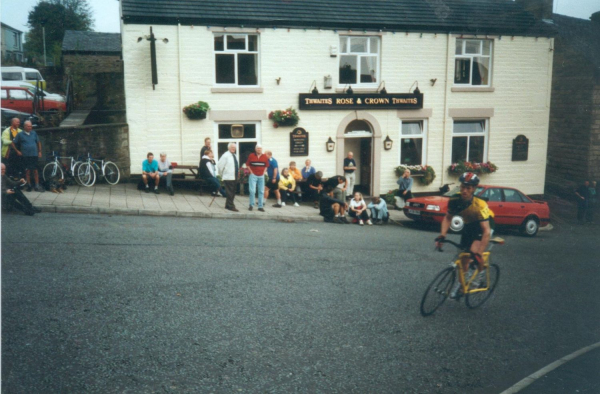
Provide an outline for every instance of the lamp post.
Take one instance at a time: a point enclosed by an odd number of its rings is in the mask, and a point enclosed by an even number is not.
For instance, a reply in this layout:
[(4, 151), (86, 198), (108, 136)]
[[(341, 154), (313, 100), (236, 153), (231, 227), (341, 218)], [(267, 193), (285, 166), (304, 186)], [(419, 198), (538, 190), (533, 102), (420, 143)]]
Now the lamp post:
[(47, 66), (46, 57), (46, 48), (45, 31), (45, 27), (46, 26), (42, 25), (43, 35), (43, 42), (44, 60), (44, 66)]

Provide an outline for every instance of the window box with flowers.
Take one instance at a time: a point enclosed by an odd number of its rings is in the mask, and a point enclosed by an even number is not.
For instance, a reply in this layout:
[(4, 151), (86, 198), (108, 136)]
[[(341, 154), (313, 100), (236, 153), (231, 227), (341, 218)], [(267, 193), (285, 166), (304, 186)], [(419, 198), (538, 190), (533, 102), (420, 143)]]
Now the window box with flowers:
[(276, 129), (281, 126), (284, 127), (292, 127), (297, 125), (300, 119), (298, 114), (296, 110), (291, 107), (284, 110), (279, 110), (273, 111), (269, 113), (268, 118), (273, 121), (273, 125)]
[(422, 165), (415, 165), (413, 166), (399, 166), (395, 168), (395, 173), (398, 178), (402, 176), (406, 169), (411, 170), (411, 175), (417, 178), (422, 185), (428, 185), (432, 183), (436, 176), (435, 172), (432, 166)]
[(192, 120), (205, 119), (208, 111), (210, 108), (208, 103), (201, 101), (189, 105), (183, 108), (183, 111), (188, 118), (188, 119)]
[(462, 162), (454, 163), (447, 169), (450, 174), (459, 176), (465, 172), (472, 172), (476, 174), (488, 174), (496, 172), (498, 169), (498, 167), (489, 161), (484, 163), (472, 162)]

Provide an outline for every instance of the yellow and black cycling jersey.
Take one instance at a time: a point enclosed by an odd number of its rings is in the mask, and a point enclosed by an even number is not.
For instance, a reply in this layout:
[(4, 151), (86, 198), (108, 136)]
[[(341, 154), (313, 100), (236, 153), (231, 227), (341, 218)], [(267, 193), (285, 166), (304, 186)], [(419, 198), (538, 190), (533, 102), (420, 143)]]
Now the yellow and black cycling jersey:
[(452, 215), (457, 215), (462, 217), (465, 225), (491, 220), (494, 218), (494, 214), (489, 208), (485, 200), (475, 196), (471, 201), (463, 201), (460, 195), (458, 195), (451, 197), (448, 206), (448, 213)]

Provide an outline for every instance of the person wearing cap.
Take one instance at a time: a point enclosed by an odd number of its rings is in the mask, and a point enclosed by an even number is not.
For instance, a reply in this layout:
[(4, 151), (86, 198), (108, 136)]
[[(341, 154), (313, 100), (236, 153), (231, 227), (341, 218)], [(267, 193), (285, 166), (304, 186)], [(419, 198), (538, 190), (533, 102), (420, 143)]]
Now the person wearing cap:
[(250, 154), (246, 162), (246, 167), (251, 171), (248, 178), (249, 192), (249, 211), (252, 211), (255, 204), (256, 193), (258, 190), (258, 210), (264, 213), (264, 196), (265, 182), (264, 175), (269, 165), (269, 159), (266, 155), (262, 153), (262, 146), (258, 143), (255, 148), (255, 152)]

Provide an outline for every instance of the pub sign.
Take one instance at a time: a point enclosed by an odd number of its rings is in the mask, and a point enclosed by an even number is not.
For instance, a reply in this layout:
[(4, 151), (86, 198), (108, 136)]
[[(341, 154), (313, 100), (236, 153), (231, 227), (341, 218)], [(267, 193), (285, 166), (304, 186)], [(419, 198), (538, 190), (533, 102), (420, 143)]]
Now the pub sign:
[(309, 156), (309, 134), (305, 129), (298, 127), (293, 130), (290, 134), (290, 156)]
[(371, 93), (349, 94), (345, 93), (337, 94), (299, 94), (299, 108), (302, 110), (345, 110), (349, 109), (353, 110), (370, 109), (395, 109), (399, 110), (414, 109), (423, 109), (423, 93), (395, 93), (389, 94)]

